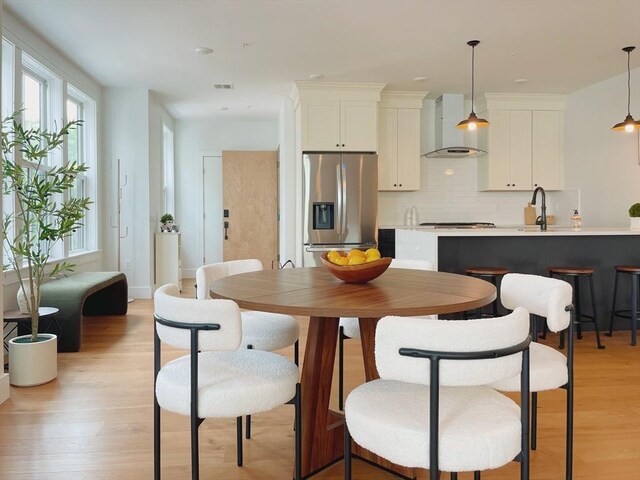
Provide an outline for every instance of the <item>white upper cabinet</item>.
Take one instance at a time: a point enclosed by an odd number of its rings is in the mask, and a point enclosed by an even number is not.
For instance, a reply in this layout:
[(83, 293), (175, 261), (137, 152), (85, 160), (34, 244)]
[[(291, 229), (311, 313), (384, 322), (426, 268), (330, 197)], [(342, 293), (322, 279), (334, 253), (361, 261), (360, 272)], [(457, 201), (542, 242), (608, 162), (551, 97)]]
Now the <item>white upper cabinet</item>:
[(533, 94), (528, 95), (486, 94), (483, 102), (479, 103), (480, 116), (488, 119), (491, 123), (489, 127), (479, 132), (479, 146), (489, 154), (478, 157), (478, 189), (487, 191), (504, 190), (529, 191), (540, 185), (547, 190), (561, 190), (563, 186), (563, 112), (565, 103), (564, 96), (559, 95)]
[(383, 84), (359, 84), (324, 82), (296, 82), (292, 96), (295, 107), (300, 113), (299, 127), (300, 151), (378, 152), (378, 104)]
[(379, 117), (380, 122), (379, 137), (378, 189), (382, 191), (403, 191), (420, 190), (420, 165), (421, 113), (422, 101), (428, 92), (384, 92), (382, 96)]

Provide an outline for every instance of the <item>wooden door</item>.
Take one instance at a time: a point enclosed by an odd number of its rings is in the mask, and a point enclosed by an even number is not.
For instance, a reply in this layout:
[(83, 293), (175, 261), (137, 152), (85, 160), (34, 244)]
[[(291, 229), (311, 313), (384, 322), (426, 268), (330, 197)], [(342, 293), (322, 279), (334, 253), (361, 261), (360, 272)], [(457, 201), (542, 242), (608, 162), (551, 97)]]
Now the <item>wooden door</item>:
[(223, 245), (223, 261), (251, 258), (257, 258), (261, 260), (265, 269), (270, 269), (272, 260), (277, 258), (277, 151), (222, 151), (223, 208), (230, 214), (224, 220), (229, 223)]

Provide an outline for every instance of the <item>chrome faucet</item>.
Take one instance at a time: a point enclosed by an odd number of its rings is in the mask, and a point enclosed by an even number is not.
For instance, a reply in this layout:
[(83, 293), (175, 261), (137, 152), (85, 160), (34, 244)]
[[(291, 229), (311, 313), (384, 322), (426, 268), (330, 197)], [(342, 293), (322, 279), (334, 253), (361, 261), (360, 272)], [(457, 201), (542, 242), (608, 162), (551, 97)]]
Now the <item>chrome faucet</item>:
[(533, 196), (531, 201), (531, 205), (536, 205), (536, 197), (538, 192), (541, 192), (542, 199), (541, 208), (541, 214), (536, 220), (536, 225), (540, 225), (541, 231), (547, 231), (546, 201), (545, 190), (541, 187), (537, 187), (533, 192)]

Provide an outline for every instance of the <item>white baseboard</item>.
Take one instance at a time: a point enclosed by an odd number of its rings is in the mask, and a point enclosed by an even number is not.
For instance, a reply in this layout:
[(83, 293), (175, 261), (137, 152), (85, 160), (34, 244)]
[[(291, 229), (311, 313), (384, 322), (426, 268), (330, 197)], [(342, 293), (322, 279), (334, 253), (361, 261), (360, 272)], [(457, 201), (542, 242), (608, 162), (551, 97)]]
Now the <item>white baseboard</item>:
[(9, 399), (10, 395), (9, 375), (6, 373), (2, 373), (0, 376), (0, 404), (4, 403), (5, 401)]
[(152, 291), (150, 287), (134, 287), (128, 286), (128, 293), (129, 297), (143, 299), (152, 299)]
[(196, 276), (196, 271), (197, 269), (193, 268), (195, 269), (183, 269), (183, 279), (188, 278), (195, 278)]

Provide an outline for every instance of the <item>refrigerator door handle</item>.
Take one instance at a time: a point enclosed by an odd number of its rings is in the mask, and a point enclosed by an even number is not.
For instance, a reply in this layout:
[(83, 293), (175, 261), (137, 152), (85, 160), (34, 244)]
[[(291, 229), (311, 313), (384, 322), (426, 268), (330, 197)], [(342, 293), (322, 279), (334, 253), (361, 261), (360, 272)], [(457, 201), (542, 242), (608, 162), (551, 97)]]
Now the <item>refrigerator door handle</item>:
[(336, 168), (337, 196), (336, 223), (336, 232), (338, 235), (340, 240), (342, 240), (342, 228), (343, 206), (344, 205), (343, 200), (342, 180), (341, 171), (341, 163), (338, 163)]
[(342, 190), (341, 216), (340, 217), (341, 224), (340, 227), (341, 241), (345, 241), (347, 226), (347, 220), (348, 190), (346, 184), (347, 180), (347, 176), (345, 170), (347, 166), (342, 161), (340, 165), (341, 169), (341, 182), (340, 186)]

